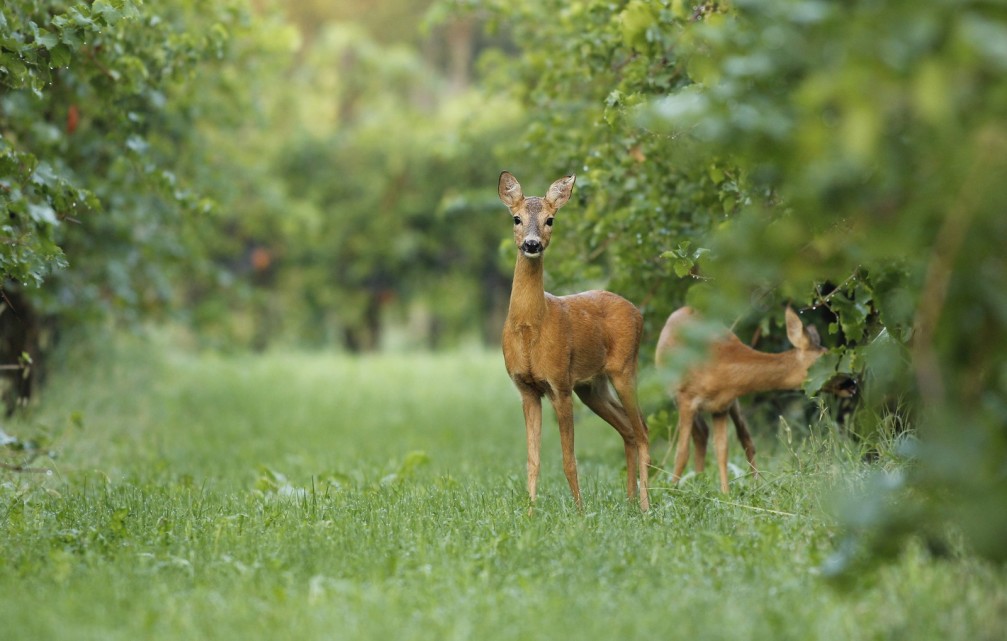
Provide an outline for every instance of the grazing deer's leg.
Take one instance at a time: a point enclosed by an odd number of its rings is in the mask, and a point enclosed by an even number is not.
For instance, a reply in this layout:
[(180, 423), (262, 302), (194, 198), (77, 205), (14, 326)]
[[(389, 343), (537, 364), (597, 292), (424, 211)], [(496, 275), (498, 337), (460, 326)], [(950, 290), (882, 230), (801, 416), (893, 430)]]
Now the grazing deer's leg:
[(632, 426), (624, 411), (615, 401), (605, 380), (596, 380), (590, 384), (582, 385), (575, 388), (575, 392), (584, 404), (596, 414), (616, 429), (624, 441), (627, 470), (627, 497), (631, 499), (636, 495), (637, 484), (638, 448)]
[(735, 426), (737, 435), (744, 448), (747, 460), (755, 477), (758, 478), (759, 474), (755, 462), (755, 446), (746, 422), (740, 410), (740, 404), (736, 398), (729, 408), (729, 414)]
[(527, 449), (527, 480), (530, 500), (533, 504), (536, 498), (537, 482), (540, 465), (541, 430), (542, 418), (541, 398), (534, 391), (522, 389), (521, 394), (526, 427)]
[(725, 494), (729, 492), (728, 484), (727, 461), (728, 450), (727, 433), (727, 412), (713, 414), (713, 437), (719, 472), (721, 487), (721, 491)]
[(695, 469), (698, 474), (704, 472), (708, 440), (710, 432), (710, 427), (698, 412), (694, 415), (692, 439), (695, 446)]
[(572, 399), (571, 391), (559, 391), (550, 397), (555, 410), (559, 427), (564, 472), (578, 508), (582, 506), (577, 473), (577, 468), (574, 447), (574, 429)]
[(689, 443), (693, 426), (694, 410), (690, 407), (685, 399), (680, 396), (678, 402), (679, 415), (678, 428), (678, 440), (676, 452), (674, 472), (672, 478), (672, 483), (678, 483), (686, 466), (689, 455)]

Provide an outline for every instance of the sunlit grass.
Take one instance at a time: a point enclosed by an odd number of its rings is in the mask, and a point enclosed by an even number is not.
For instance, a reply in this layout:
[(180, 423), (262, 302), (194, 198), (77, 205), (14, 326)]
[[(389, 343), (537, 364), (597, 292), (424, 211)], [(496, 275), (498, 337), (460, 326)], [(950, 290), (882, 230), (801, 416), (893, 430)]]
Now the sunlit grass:
[(524, 483), (524, 437), (520, 406), (496, 353), (388, 355), (360, 358), (329, 354), (198, 355), (133, 344), (74, 364), (74, 373), (54, 380), (42, 408), (10, 430), (62, 429), (78, 411), (84, 428), (67, 427), (57, 441), (53, 477), (6, 474), (0, 480), (0, 609), (5, 639), (315, 639), (348, 638), (400, 639), (659, 638), (748, 639), (999, 638), (1007, 597), (1003, 570), (964, 558), (937, 561), (916, 547), (895, 563), (840, 587), (823, 580), (817, 569), (834, 549), (836, 533), (827, 507), (831, 490), (859, 473), (858, 463), (828, 436), (779, 444), (770, 429), (756, 433), (766, 452), (764, 480), (739, 479), (730, 497), (720, 496), (709, 473), (673, 490), (656, 474), (653, 511), (645, 515), (625, 500), (621, 442), (611, 429), (582, 412), (578, 414), (578, 452), (586, 510), (575, 511), (561, 471), (555, 428), (545, 430), (540, 505), (529, 515)]

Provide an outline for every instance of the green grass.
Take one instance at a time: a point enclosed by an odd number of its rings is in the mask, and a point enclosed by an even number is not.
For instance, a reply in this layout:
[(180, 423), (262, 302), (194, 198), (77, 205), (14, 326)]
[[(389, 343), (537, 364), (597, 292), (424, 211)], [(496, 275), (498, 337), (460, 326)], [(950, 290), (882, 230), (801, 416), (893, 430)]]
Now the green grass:
[[(821, 577), (818, 568), (836, 548), (837, 531), (828, 509), (831, 493), (864, 473), (840, 441), (808, 438), (791, 450), (765, 429), (756, 434), (766, 479), (739, 481), (728, 500), (720, 498), (710, 473), (672, 490), (660, 474), (654, 479), (653, 510), (645, 516), (625, 500), (621, 441), (611, 429), (579, 409), (577, 443), (585, 510), (576, 512), (562, 475), (556, 427), (546, 425), (539, 505), (529, 515), (524, 483), (524, 437), (520, 406), (497, 353), (470, 352), (441, 355), (388, 355), (360, 359), (329, 354), (207, 356), (134, 345), (115, 347), (89, 360), (78, 355), (54, 381), (32, 418), (6, 426), (8, 431), (61, 430), (53, 477), (7, 473), (0, 476), (0, 614), (4, 639), (678, 639), (1002, 639), (1007, 619), (1007, 572), (963, 555), (935, 561), (919, 547), (841, 587)], [(84, 427), (68, 426), (77, 411)]]

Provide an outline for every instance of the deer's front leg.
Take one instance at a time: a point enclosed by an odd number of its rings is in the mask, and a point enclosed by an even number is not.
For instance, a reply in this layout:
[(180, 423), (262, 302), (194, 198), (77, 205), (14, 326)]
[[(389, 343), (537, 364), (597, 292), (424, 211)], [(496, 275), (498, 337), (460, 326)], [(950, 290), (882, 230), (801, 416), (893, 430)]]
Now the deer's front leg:
[(556, 393), (551, 399), (557, 416), (560, 434), (564, 472), (578, 508), (582, 506), (581, 496), (579, 486), (574, 448), (574, 424), (573, 417), (572, 396), (569, 391)]
[(535, 503), (540, 463), (541, 432), (542, 414), (541, 399), (534, 391), (522, 389), (521, 392), (523, 409), (526, 427), (527, 451), (527, 477), (530, 502)]

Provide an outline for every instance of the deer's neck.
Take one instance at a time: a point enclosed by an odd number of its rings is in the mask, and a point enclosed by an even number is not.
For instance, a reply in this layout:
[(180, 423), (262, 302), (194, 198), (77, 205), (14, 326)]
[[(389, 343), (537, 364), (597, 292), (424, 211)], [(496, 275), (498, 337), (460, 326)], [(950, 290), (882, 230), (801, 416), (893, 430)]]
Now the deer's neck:
[(532, 259), (519, 252), (515, 268), (507, 320), (508, 324), (514, 328), (523, 327), (536, 327), (540, 326), (545, 315), (546, 309), (544, 286), (544, 269), (542, 256)]
[(792, 350), (780, 353), (765, 353), (751, 350), (747, 358), (736, 366), (746, 371), (737, 373), (737, 379), (741, 381), (746, 393), (799, 388), (806, 378), (810, 363), (801, 362), (799, 350)]

